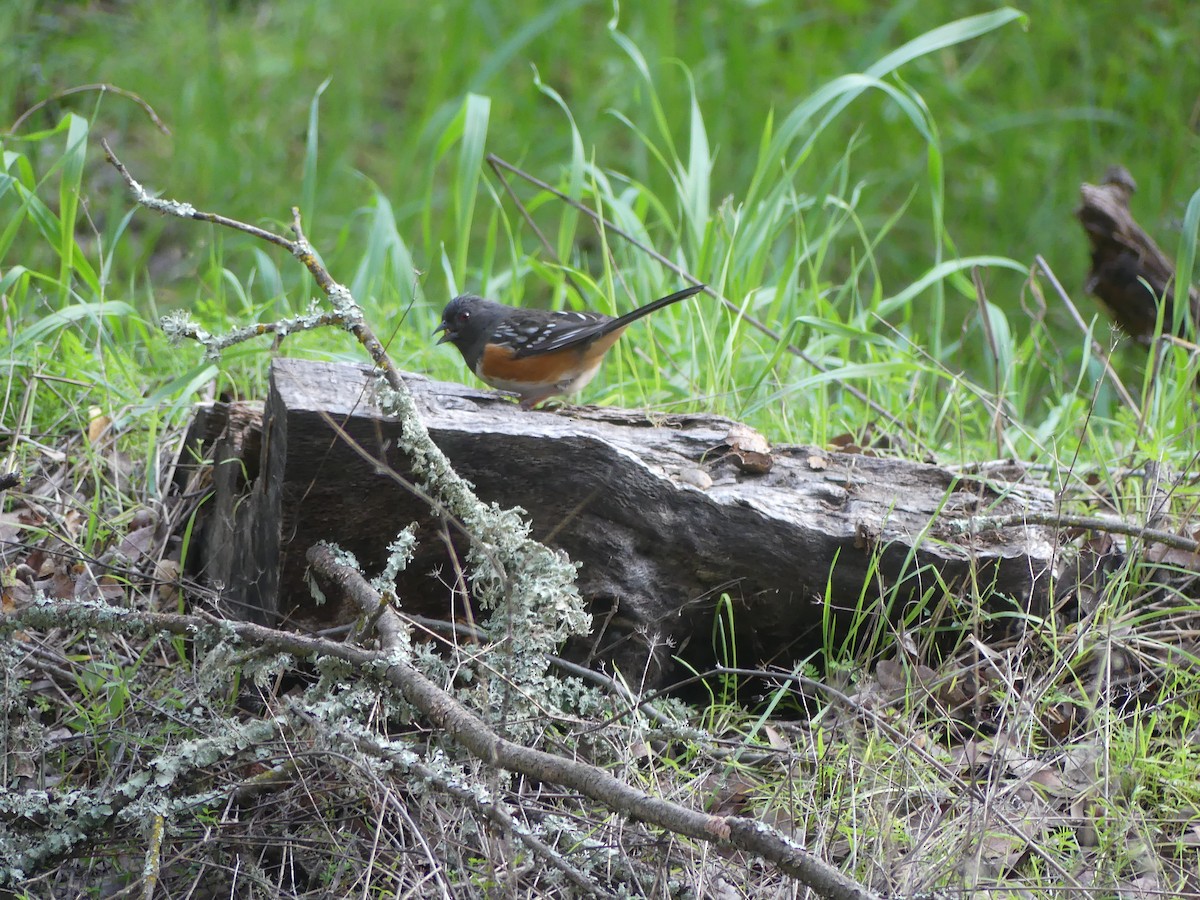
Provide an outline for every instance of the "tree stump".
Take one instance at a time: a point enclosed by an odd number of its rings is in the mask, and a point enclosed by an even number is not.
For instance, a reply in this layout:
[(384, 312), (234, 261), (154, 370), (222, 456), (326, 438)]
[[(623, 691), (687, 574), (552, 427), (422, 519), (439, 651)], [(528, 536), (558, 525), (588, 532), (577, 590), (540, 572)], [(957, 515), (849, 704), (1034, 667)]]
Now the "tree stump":
[[(714, 660), (790, 667), (855, 626), (866, 631), (886, 617), (912, 628), (951, 622), (959, 601), (981, 589), (996, 601), (1039, 613), (1046, 608), (1057, 545), (1051, 529), (1027, 526), (963, 535), (958, 529), (966, 517), (1054, 510), (1054, 496), (1044, 489), (991, 477), (965, 477), (933, 465), (807, 447), (758, 445), (754, 433), (727, 419), (706, 415), (658, 415), (635, 410), (585, 407), (525, 412), (498, 394), (406, 375), (430, 435), (482, 499), (527, 511), (535, 538), (565, 551), (580, 565), (578, 584), (594, 615), (593, 637), (570, 649), (575, 658), (618, 662), (629, 679), (660, 683), (675, 654), (701, 668)], [(354, 553), (369, 575), (379, 570), (397, 530), (417, 522), (418, 550), (396, 586), (403, 611), (445, 619), (461, 614), (449, 545), (462, 550), (462, 537), (405, 485), (412, 480), (398, 445), (401, 425), (373, 406), (374, 380), (369, 367), (277, 358), (261, 419), (253, 407), (211, 405), (198, 412), (189, 439), (214, 466), (214, 493), (195, 541), (204, 576), (221, 587), (225, 601), (241, 617), (318, 628), (341, 622), (353, 613), (314, 601), (305, 578), (305, 551), (316, 541), (329, 540)]]
[[(1081, 184), (1081, 206), (1075, 211), (1091, 244), (1091, 266), (1084, 288), (1098, 299), (1103, 310), (1123, 330), (1140, 343), (1148, 343), (1154, 336), (1160, 301), (1166, 306), (1163, 312), (1164, 331), (1171, 332), (1174, 327), (1175, 277), (1174, 265), (1153, 239), (1133, 218), (1129, 203), (1137, 185), (1127, 169), (1118, 165), (1109, 167), (1101, 185)], [(1190, 285), (1187, 291), (1192, 324), (1196, 322), (1200, 306), (1200, 292)], [(1178, 337), (1189, 337), (1188, 324), (1186, 317), (1178, 330)]]

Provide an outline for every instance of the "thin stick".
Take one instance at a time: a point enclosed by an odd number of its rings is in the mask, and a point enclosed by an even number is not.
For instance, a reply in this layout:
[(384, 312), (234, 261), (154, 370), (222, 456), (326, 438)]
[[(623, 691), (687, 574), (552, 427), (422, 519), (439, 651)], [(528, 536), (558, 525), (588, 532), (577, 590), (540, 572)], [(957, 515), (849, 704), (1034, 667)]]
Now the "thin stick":
[[(1142, 415), (1138, 405), (1117, 374), (1104, 350), (1094, 337), (1090, 337), (1093, 355), (1101, 361), (1107, 376), (1123, 402), (1140, 420)], [(1035, 265), (1046, 277), (1082, 332), (1090, 335), (1089, 327), (1044, 258), (1039, 253), (1035, 258)]]
[(1189, 553), (1200, 553), (1200, 542), (1172, 532), (1141, 526), (1113, 517), (1095, 515), (1091, 516), (1056, 513), (1025, 512), (1004, 516), (991, 517), (985, 516), (968, 518), (950, 525), (950, 530), (957, 533), (993, 530), (1023, 525), (1036, 525), (1052, 527), (1079, 528), (1139, 538), (1149, 543), (1157, 543)]
[[(521, 213), (523, 218), (539, 240), (546, 252), (562, 266), (562, 262), (550, 241), (537, 224), (532, 215), (516, 193), (511, 184), (490, 154), (487, 161), (501, 183), (507, 195)], [(563, 266), (562, 273), (566, 281), (576, 293), (581, 300), (585, 300), (586, 296), (571, 274)]]
[(72, 87), (58, 92), (33, 105), (18, 117), (8, 129), (9, 134), (15, 133), (24, 122), (35, 113), (50, 103), (68, 96), (84, 92), (95, 91), (102, 93), (112, 93), (132, 101), (143, 110), (151, 121), (164, 135), (171, 136), (171, 131), (147, 101), (137, 94), (108, 83), (96, 83)]

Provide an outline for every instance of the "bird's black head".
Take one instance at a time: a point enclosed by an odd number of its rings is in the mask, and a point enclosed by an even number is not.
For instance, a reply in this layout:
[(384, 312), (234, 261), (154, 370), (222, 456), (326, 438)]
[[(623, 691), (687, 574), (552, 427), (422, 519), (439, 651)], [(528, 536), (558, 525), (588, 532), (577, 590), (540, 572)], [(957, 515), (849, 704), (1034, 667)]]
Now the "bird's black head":
[(443, 310), (441, 321), (433, 333), (442, 332), (437, 344), (449, 342), (461, 347), (470, 342), (475, 330), (472, 326), (473, 319), (477, 317), (485, 301), (475, 295), (460, 295), (449, 302)]

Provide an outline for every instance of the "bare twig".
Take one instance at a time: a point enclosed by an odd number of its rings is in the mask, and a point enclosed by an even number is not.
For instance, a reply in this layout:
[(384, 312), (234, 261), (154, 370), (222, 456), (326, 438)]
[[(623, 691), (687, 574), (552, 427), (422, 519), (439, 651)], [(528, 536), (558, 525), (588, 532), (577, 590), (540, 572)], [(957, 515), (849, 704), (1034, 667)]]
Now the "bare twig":
[(208, 222), (224, 226), (250, 235), (284, 248), (296, 255), (298, 254), (297, 243), (258, 227), (214, 213), (209, 213), (198, 210), (189, 203), (161, 199), (152, 195), (137, 181), (114, 153), (106, 140), (102, 140), (101, 144), (109, 163), (113, 165), (121, 175), (137, 203), (160, 214)]
[[(1104, 350), (1095, 338), (1090, 338), (1093, 355), (1102, 362), (1107, 377), (1125, 405), (1140, 419), (1141, 413), (1136, 402), (1117, 374)], [(1086, 335), (1091, 333), (1089, 327), (1044, 258), (1039, 253), (1035, 258), (1035, 265), (1045, 276), (1079, 328)]]
[[(553, 259), (558, 257), (551, 242), (538, 225), (532, 215), (516, 193), (511, 184), (499, 167), (489, 156), (488, 162), (496, 174), (510, 199), (521, 213), (526, 222), (537, 237), (545, 250)], [(581, 300), (587, 299), (584, 292), (569, 272), (564, 269), (562, 273), (567, 283), (575, 292)]]
[(30, 117), (48, 104), (65, 97), (80, 93), (92, 91), (103, 93), (112, 93), (134, 102), (145, 112), (151, 121), (163, 134), (170, 136), (171, 132), (149, 103), (138, 94), (107, 83), (95, 83), (72, 87), (55, 93), (43, 100), (36, 103), (19, 116), (8, 129), (9, 134), (15, 133), (20, 126)]
[(1030, 511), (1006, 516), (989, 517), (985, 516), (968, 518), (953, 524), (951, 530), (960, 533), (999, 529), (1022, 525), (1038, 525), (1042, 526), (1085, 529), (1139, 538), (1149, 543), (1158, 543), (1179, 550), (1191, 553), (1200, 553), (1200, 542), (1169, 531), (1141, 526), (1110, 516), (1095, 515), (1091, 516), (1056, 513), (1039, 513)]

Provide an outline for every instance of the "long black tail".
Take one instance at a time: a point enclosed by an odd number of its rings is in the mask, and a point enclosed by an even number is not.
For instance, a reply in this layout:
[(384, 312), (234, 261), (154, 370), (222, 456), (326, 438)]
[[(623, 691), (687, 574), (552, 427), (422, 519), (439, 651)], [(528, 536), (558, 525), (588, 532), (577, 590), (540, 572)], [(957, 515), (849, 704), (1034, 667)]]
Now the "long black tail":
[(606, 325), (604, 332), (609, 333), (625, 326), (657, 310), (687, 298), (703, 290), (706, 286), (705, 284), (693, 285), (656, 300), (625, 314), (620, 316)]
[(592, 313), (561, 312), (556, 314), (556, 326), (553, 334), (538, 341), (535, 346), (522, 347), (516, 354), (518, 358), (535, 354), (546, 353), (572, 346), (586, 346), (608, 335), (619, 332), (632, 322), (666, 306), (691, 296), (704, 289), (705, 285), (694, 285), (657, 300), (614, 319)]

